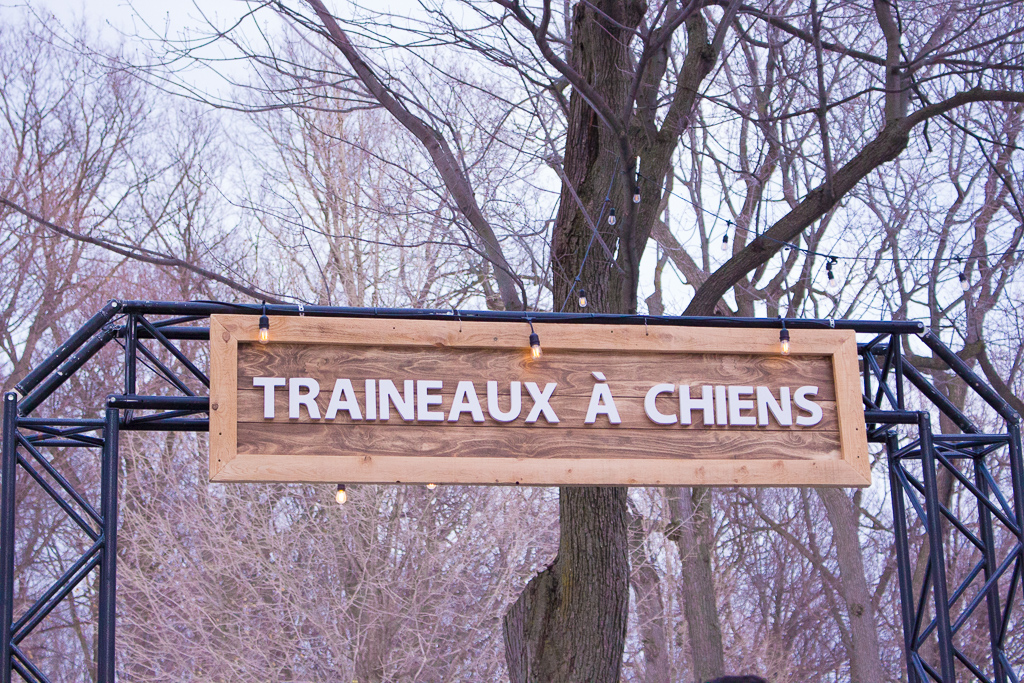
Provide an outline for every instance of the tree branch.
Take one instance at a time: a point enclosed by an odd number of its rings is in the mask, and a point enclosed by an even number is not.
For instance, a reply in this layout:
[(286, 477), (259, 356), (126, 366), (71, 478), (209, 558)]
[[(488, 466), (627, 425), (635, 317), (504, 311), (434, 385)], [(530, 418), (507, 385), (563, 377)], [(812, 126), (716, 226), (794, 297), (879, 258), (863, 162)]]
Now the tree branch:
[(284, 301), (270, 293), (246, 285), (204, 268), (175, 257), (139, 247), (119, 245), (111, 241), (79, 234), (69, 229), (51, 222), (1, 195), (0, 204), (65, 237), (84, 243), (93, 245), (130, 259), (163, 267), (172, 267), (184, 269), (208, 279), (225, 285), (234, 290), (258, 300), (265, 300), (272, 303), (285, 303)]
[(920, 123), (970, 103), (987, 101), (1024, 102), (1024, 92), (997, 90), (972, 89), (918, 110), (906, 117), (890, 123), (852, 159), (835, 173), (832, 193), (827, 192), (825, 185), (819, 185), (788, 213), (764, 233), (715, 271), (698, 291), (685, 310), (685, 315), (711, 315), (720, 298), (745, 275), (765, 263), (781, 249), (834, 206), (858, 183), (870, 173), (884, 164), (897, 158), (907, 146), (911, 130)]
[(355, 48), (334, 17), (319, 0), (304, 0), (317, 16), (327, 32), (328, 39), (343, 55), (372, 96), (404, 127), (408, 130), (423, 144), (448, 190), (482, 242), (485, 256), (495, 267), (495, 277), (504, 306), (508, 310), (522, 310), (525, 305), (517, 290), (520, 286), (505, 258), (493, 229), (483, 215), (476, 201), (472, 187), (446, 140), (439, 132), (413, 113), (390, 92)]

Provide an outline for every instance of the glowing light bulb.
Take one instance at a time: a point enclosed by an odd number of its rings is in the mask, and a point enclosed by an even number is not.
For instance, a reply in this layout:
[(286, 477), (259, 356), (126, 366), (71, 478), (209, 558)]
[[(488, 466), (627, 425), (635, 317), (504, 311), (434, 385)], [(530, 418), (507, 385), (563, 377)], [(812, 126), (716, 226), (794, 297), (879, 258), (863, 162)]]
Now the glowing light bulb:
[(343, 484), (338, 484), (335, 498), (337, 503), (341, 505), (345, 504), (348, 498), (345, 485)]
[(425, 485), (428, 490), (432, 490), (436, 489), (437, 485), (436, 483), (429, 483)]
[(632, 199), (633, 203), (636, 204), (640, 203), (641, 199), (641, 195), (639, 187), (635, 187)]
[(533, 359), (537, 359), (541, 357), (542, 353), (539, 337), (535, 332), (531, 332), (529, 339), (530, 343), (531, 350), (531, 354)]
[(585, 289), (581, 287), (579, 294), (578, 303), (580, 308), (586, 308), (588, 304), (588, 300)]
[(968, 292), (971, 286), (970, 282), (965, 273), (961, 272), (959, 276), (960, 285), (963, 292)]
[(790, 355), (790, 335), (789, 330), (783, 327), (780, 333), (780, 353), (783, 355)]
[(617, 223), (616, 213), (616, 208), (610, 208), (608, 217), (607, 219), (608, 225), (613, 226)]
[(258, 326), (258, 341), (263, 344), (269, 343), (269, 319), (265, 314), (260, 316)]

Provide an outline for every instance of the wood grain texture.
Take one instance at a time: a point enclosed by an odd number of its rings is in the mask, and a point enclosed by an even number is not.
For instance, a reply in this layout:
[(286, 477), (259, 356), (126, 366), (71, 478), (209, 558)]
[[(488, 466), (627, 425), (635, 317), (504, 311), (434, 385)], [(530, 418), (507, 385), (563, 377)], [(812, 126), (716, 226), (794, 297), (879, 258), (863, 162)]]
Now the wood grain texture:
[(563, 460), (555, 459), (392, 456), (388, 457), (339, 456), (331, 457), (292, 455), (286, 459), (271, 455), (239, 457), (227, 464), (212, 481), (258, 482), (273, 481), (297, 482), (400, 483), (547, 485), (590, 485), (665, 486), (681, 484), (709, 486), (869, 486), (871, 482), (843, 460), (772, 460), (728, 461), (669, 459), (624, 462), (618, 459)]
[(851, 334), (844, 339), (833, 357), (834, 385), (837, 398), (837, 415), (841, 415), (840, 426), (840, 436), (845, 458), (864, 480), (870, 482), (871, 478), (870, 458), (868, 452), (867, 436), (860, 382), (860, 372), (855, 337)]
[[(413, 455), (440, 457), (539, 458), (581, 459), (615, 457), (630, 461), (651, 458), (676, 458), (732, 460), (743, 459), (838, 459), (840, 455), (838, 432), (763, 432), (651, 431), (638, 429), (572, 429), (546, 436), (538, 434), (536, 430), (495, 427), (455, 427), (440, 435), (434, 427), (411, 426), (401, 429), (383, 429), (374, 425), (352, 425), (341, 427), (319, 424), (242, 424), (238, 425), (238, 455), (300, 454), (305, 455), (358, 455), (362, 456)], [(643, 443), (642, 450), (637, 448), (638, 441)]]
[[(271, 344), (256, 344), (257, 320), (252, 316), (213, 316), (211, 323), (211, 479), (218, 481), (295, 481), (579, 484), (864, 486), (871, 484), (854, 334), (846, 331), (793, 331), (790, 356), (778, 355), (778, 331), (535, 323), (545, 354), (538, 362), (528, 359), (528, 324), (513, 323), (271, 317)], [(391, 422), (352, 423), (343, 411), (334, 422), (262, 418), (262, 389), (251, 388), (253, 376), (312, 377), (321, 382), (320, 409), (325, 410), (335, 378), (351, 379), (362, 407), (363, 379), (443, 380), (442, 404), (430, 409), (448, 411), (457, 381), (474, 381), (486, 417), (486, 380), (497, 380), (505, 408), (509, 381), (559, 384), (551, 403), (562, 421), (557, 425), (522, 422), (533, 402), (524, 386), (521, 417), (513, 423), (473, 423), (467, 413), (457, 422), (405, 423), (393, 413)], [(696, 426), (657, 426), (643, 414), (643, 395), (655, 384), (769, 386), (777, 397), (779, 386), (817, 385), (824, 418), (816, 427), (705, 427), (695, 412)], [(592, 370), (606, 374), (623, 422), (612, 427), (603, 416), (592, 426), (581, 425), (595, 381)], [(657, 402), (663, 413), (676, 413), (678, 399), (665, 395)], [(277, 415), (287, 416), (287, 391), (277, 390)]]
[(210, 466), (211, 480), (229, 462), (237, 456), (237, 341), (227, 329), (217, 320), (217, 316), (212, 316), (210, 327), (211, 348), (210, 387)]
[[(528, 351), (529, 324), (525, 322), (468, 322), (436, 320), (410, 321), (363, 318), (334, 318), (270, 316), (270, 336), (272, 343), (291, 342), (318, 344), (372, 345), (377, 348), (400, 347), (442, 348), (501, 348)], [(664, 326), (544, 323), (536, 322), (533, 326), (540, 337), (545, 352), (556, 349), (585, 349), (619, 351), (674, 351), (779, 355), (779, 331), (771, 329), (737, 329)], [(854, 332), (834, 330), (792, 330), (791, 356), (832, 355), (846, 338), (854, 339)], [(243, 315), (215, 315), (219, 322), (234, 340), (256, 342), (258, 329), (258, 317)]]

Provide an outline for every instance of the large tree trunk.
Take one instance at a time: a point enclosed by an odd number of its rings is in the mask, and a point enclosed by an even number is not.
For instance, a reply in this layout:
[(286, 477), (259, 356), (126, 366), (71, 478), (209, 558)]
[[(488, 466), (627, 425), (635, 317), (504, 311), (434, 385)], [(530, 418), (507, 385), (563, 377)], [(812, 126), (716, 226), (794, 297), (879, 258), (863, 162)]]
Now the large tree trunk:
[[(625, 488), (561, 488), (560, 493), (560, 546), (555, 563), (532, 580), (504, 618), (506, 658), (512, 683), (618, 683), (624, 649), (629, 597), (628, 533)], [(555, 310), (578, 311), (577, 292), (585, 286), (589, 301), (588, 311), (623, 313), (636, 309), (635, 294), (621, 268), (615, 268), (613, 255), (622, 225), (610, 226), (606, 219), (610, 207), (617, 206), (622, 217), (634, 187), (620, 158), (621, 141), (574, 88), (570, 101), (562, 194), (552, 240), (553, 297)], [(574, 69), (603, 96), (614, 111), (621, 111), (629, 100), (630, 30), (638, 24), (647, 6), (634, 0), (603, 0), (577, 4), (573, 14), (571, 63)]]
[(505, 617), (504, 628), (507, 662), (512, 683), (603, 683), (619, 681), (628, 610), (628, 550), (625, 488), (565, 487), (560, 490), (561, 537), (558, 556), (554, 563), (533, 579)]

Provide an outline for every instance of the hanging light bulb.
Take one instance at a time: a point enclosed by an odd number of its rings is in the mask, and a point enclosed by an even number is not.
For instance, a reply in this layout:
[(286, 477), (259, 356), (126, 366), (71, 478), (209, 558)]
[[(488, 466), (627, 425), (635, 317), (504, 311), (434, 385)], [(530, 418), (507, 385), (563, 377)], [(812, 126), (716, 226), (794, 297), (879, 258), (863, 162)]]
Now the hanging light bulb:
[(269, 319), (266, 313), (266, 302), (263, 302), (263, 310), (258, 322), (258, 341), (262, 344), (268, 343), (269, 339)]
[(341, 505), (345, 504), (348, 498), (346, 490), (346, 486), (343, 484), (338, 484), (335, 498), (337, 503)]
[(966, 275), (962, 270), (959, 275), (959, 280), (962, 291), (966, 294), (970, 289), (971, 285), (969, 280)]
[(578, 303), (580, 308), (586, 308), (588, 304), (588, 300), (585, 288), (581, 288), (579, 292)]
[(640, 203), (641, 199), (641, 195), (639, 185), (634, 188), (632, 199), (633, 203), (636, 204)]
[(789, 331), (785, 326), (785, 322), (783, 322), (783, 326), (780, 332), (780, 353), (783, 355), (790, 355), (790, 335)]
[(427, 482), (426, 487), (428, 490), (432, 490), (436, 489), (437, 485), (436, 483), (428, 483)]
[(539, 337), (535, 331), (533, 326), (532, 319), (527, 318), (526, 322), (530, 325), (531, 332), (529, 338), (529, 342), (531, 350), (531, 355), (533, 359), (537, 359), (541, 357), (542, 353)]
[(727, 253), (729, 250), (729, 236), (727, 231), (723, 236), (721, 243), (721, 251)]
[(613, 226), (617, 223), (616, 213), (616, 209), (614, 207), (609, 209), (609, 214), (607, 220), (608, 225)]
[(833, 268), (837, 261), (834, 257), (830, 257), (828, 262), (826, 264), (826, 272), (828, 280), (826, 287), (826, 290), (830, 293), (836, 293), (839, 289), (839, 283), (838, 279), (835, 275)]

